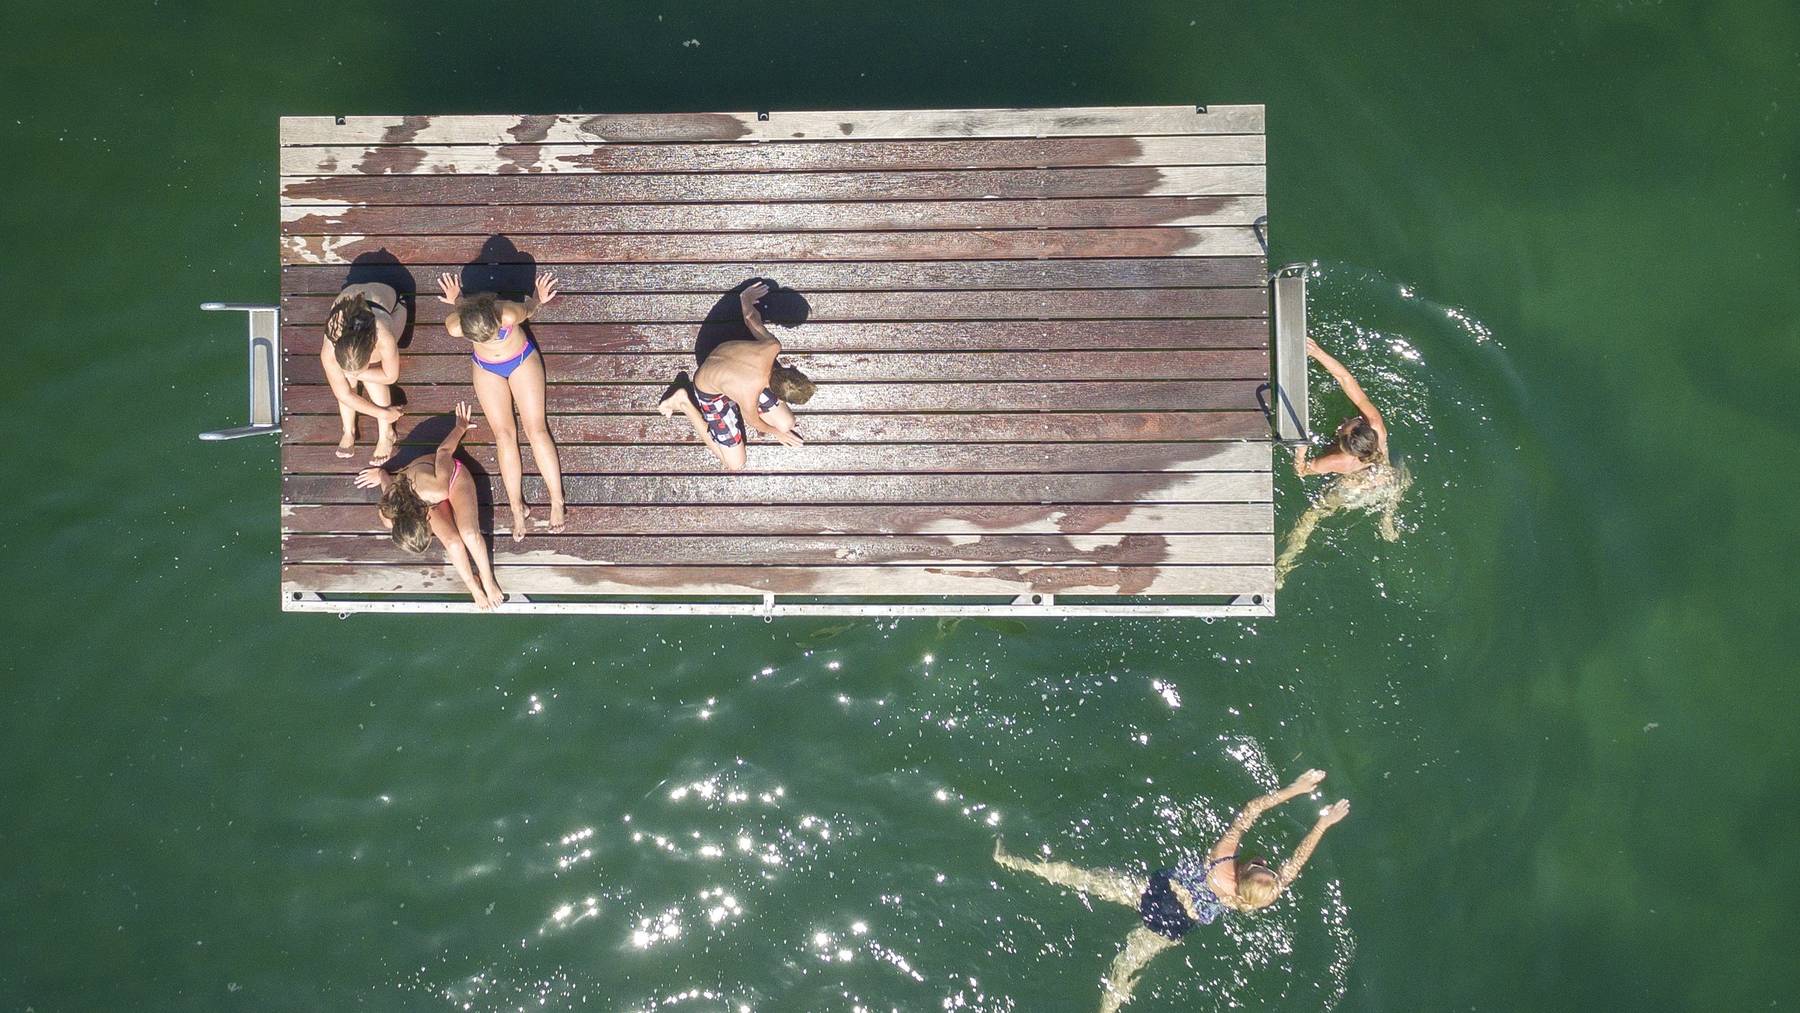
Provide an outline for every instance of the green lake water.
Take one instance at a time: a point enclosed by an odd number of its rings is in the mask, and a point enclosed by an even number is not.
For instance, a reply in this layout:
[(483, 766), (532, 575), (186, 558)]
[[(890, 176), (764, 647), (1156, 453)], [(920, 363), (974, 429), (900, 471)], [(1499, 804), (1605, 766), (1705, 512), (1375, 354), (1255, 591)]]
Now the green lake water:
[[(1354, 806), (1290, 896), (1265, 916), (1198, 931), (1147, 970), (1132, 1010), (1751, 1010), (1800, 1003), (1800, 782), (1793, 462), (1800, 448), (1800, 7), (1781, 0), (1495, 4), (1159, 3), (386, 4), (36, 3), (9, 9), (0, 68), (0, 282), (16, 325), (0, 374), (6, 699), (0, 713), (0, 1010), (1086, 1010), (1134, 915), (995, 868), (991, 845), (1141, 872), (1206, 847), (1232, 809), (1279, 778), (1319, 765)], [(1328, 522), (1267, 621), (873, 622), (281, 616), (277, 611), (276, 449), (269, 439), (202, 446), (195, 432), (241, 421), (241, 325), (196, 311), (202, 299), (272, 300), (276, 292), (275, 122), (281, 113), (571, 112), (1171, 103), (1266, 103), (1274, 259), (1315, 261), (1313, 332), (1365, 379), (1416, 479), (1393, 545), (1363, 516)], [(1258, 826), (1255, 848), (1284, 856), (1317, 804), (1295, 803)], [(1284, 528), (1307, 493), (1285, 472), (1276, 482)], [(1333, 425), (1347, 404), (1326, 390), (1313, 422)]]

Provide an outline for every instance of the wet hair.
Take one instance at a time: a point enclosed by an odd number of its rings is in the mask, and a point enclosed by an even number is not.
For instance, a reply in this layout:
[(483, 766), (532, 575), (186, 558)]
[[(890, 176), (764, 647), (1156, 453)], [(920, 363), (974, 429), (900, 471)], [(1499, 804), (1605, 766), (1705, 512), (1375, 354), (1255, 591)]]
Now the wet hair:
[(336, 361), (344, 370), (357, 370), (363, 368), (372, 356), (378, 336), (375, 316), (365, 296), (359, 293), (340, 301), (333, 308), (326, 324), (326, 337), (333, 343)]
[(810, 400), (816, 390), (816, 384), (798, 369), (778, 361), (773, 365), (769, 386), (773, 393), (783, 401), (792, 404), (803, 404)]
[(1248, 907), (1257, 908), (1267, 906), (1279, 895), (1281, 888), (1279, 877), (1265, 865), (1257, 864), (1240, 867), (1236, 892), (1238, 900)]
[(432, 543), (433, 537), (429, 521), (429, 508), (416, 492), (409, 475), (403, 471), (396, 475), (377, 503), (380, 516), (392, 522), (391, 534), (394, 544), (409, 552), (417, 554), (425, 552)]
[(482, 343), (493, 340), (498, 336), (500, 321), (496, 306), (497, 296), (492, 293), (482, 293), (475, 296), (461, 299), (454, 311), (458, 318), (463, 336), (471, 342)]
[(1353, 420), (1340, 439), (1343, 449), (1359, 460), (1365, 462), (1372, 462), (1378, 458), (1380, 449), (1379, 436), (1373, 425), (1365, 418), (1360, 416)]

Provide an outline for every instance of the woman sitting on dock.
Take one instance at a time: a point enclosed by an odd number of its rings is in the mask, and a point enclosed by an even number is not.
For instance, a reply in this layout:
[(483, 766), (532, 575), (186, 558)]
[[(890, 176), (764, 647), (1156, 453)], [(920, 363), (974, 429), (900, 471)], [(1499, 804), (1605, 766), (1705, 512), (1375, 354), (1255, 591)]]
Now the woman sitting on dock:
[[(390, 386), (399, 380), (399, 341), (407, 322), (407, 311), (394, 287), (374, 282), (349, 285), (339, 293), (328, 312), (321, 355), (324, 374), (338, 403), (343, 432), (335, 455), (346, 459), (353, 456), (358, 413), (370, 415), (378, 421), (378, 440), (369, 464), (381, 465), (393, 454), (394, 424), (404, 413), (393, 406)], [(357, 393), (359, 385), (367, 394)]]
[(805, 443), (794, 430), (795, 416), (785, 402), (803, 403), (812, 397), (813, 385), (800, 371), (777, 362), (782, 345), (763, 322), (757, 301), (770, 293), (768, 284), (759, 281), (743, 289), (739, 298), (743, 320), (754, 338), (722, 342), (708, 353), (690, 381), (685, 372), (678, 374), (659, 402), (658, 409), (666, 418), (678, 411), (687, 416), (696, 434), (726, 470), (742, 470), (746, 464), (745, 425), (772, 436), (784, 445), (798, 447)]
[(1110, 1013), (1129, 1001), (1139, 973), (1156, 954), (1175, 945), (1197, 925), (1208, 925), (1227, 913), (1247, 914), (1268, 907), (1295, 881), (1328, 827), (1342, 820), (1349, 812), (1349, 803), (1343, 799), (1326, 808), (1289, 858), (1277, 869), (1261, 858), (1239, 858), (1239, 841), (1258, 818), (1275, 806), (1315, 790), (1326, 776), (1323, 770), (1309, 770), (1287, 787), (1250, 801), (1203, 860), (1189, 859), (1151, 874), (1147, 880), (1114, 870), (1086, 870), (1065, 862), (1052, 862), (1013, 856), (997, 840), (993, 858), (1005, 868), (1027, 872), (1083, 894), (1136, 909), (1143, 923), (1132, 930), (1103, 980), (1102, 1013)]
[[(504, 595), (494, 576), (487, 547), (480, 530), (476, 490), (471, 475), (455, 455), (463, 436), (473, 425), (471, 407), (465, 401), (456, 405), (455, 423), (431, 457), (420, 457), (392, 474), (377, 466), (362, 470), (353, 480), (358, 487), (382, 489), (377, 509), (383, 525), (391, 530), (394, 544), (411, 553), (424, 553), (434, 538), (444, 546), (447, 557), (480, 608), (489, 609), (501, 603)], [(470, 566), (471, 556), (479, 573), (479, 580)]]
[(511, 535), (515, 542), (525, 538), (531, 522), (522, 487), (522, 465), (514, 413), (515, 409), (529, 439), (537, 468), (548, 490), (550, 514), (547, 527), (552, 534), (565, 530), (566, 512), (558, 452), (546, 421), (546, 374), (535, 341), (522, 324), (556, 296), (556, 279), (547, 273), (536, 276), (534, 293), (524, 303), (499, 299), (491, 292), (464, 297), (458, 277), (447, 272), (440, 276), (441, 300), (453, 307), (444, 321), (448, 334), (472, 341), (472, 377), (476, 395), (493, 434), (502, 478), (512, 516)]
[(1276, 563), (1277, 589), (1294, 568), (1312, 533), (1324, 519), (1341, 511), (1358, 509), (1379, 514), (1378, 531), (1383, 539), (1394, 542), (1400, 537), (1396, 517), (1399, 502), (1410, 482), (1410, 474), (1389, 462), (1388, 434), (1381, 414), (1355, 379), (1341, 363), (1309, 338), (1306, 351), (1334, 377), (1359, 413), (1338, 425), (1333, 446), (1326, 453), (1309, 459), (1307, 445), (1296, 446), (1295, 465), (1298, 475), (1333, 475), (1337, 476), (1296, 522)]

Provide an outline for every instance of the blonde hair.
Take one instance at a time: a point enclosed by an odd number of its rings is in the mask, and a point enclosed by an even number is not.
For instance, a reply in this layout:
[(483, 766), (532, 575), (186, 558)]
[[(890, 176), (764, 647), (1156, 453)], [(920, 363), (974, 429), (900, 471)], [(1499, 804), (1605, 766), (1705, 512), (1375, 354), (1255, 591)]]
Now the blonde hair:
[(1259, 866), (1252, 869), (1246, 869), (1240, 872), (1237, 880), (1236, 897), (1245, 908), (1260, 908), (1271, 904), (1281, 892), (1282, 885), (1277, 875), (1263, 867)]
[(403, 471), (396, 475), (377, 503), (379, 514), (392, 523), (391, 536), (395, 545), (411, 553), (420, 554), (430, 547), (433, 537), (429, 520), (429, 508), (418, 495), (409, 476)]
[(814, 382), (798, 369), (778, 361), (772, 367), (769, 388), (782, 401), (792, 404), (803, 404), (810, 400), (816, 390)]
[(493, 340), (498, 336), (499, 318), (496, 308), (496, 296), (492, 293), (483, 293), (472, 297), (461, 300), (455, 310), (459, 320), (463, 336), (472, 342), (481, 343)]

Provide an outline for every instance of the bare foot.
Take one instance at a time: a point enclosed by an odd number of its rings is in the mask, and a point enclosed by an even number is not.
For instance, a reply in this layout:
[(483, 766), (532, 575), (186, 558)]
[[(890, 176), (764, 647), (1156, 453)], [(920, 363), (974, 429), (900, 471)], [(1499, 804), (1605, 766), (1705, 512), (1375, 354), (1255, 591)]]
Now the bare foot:
[(353, 430), (348, 430), (343, 433), (335, 451), (335, 456), (340, 459), (348, 459), (354, 455), (355, 434)]
[(565, 504), (552, 504), (549, 521), (547, 525), (548, 532), (554, 534), (561, 534), (566, 528), (568, 513)]
[(530, 511), (528, 507), (517, 505), (511, 507), (512, 516), (511, 537), (516, 542), (524, 541), (530, 527)]
[(393, 449), (394, 437), (391, 431), (380, 437), (369, 462), (371, 466), (378, 466), (387, 462), (393, 455)]
[(488, 579), (483, 582), (486, 595), (491, 602), (496, 606), (504, 602), (504, 593), (495, 580)]
[(486, 594), (471, 591), (472, 598), (477, 608), (484, 611), (491, 610), (494, 604)]
[(687, 372), (679, 372), (672, 383), (666, 388), (657, 405), (658, 411), (665, 417), (671, 417), (678, 410), (682, 400), (689, 397), (688, 393), (690, 382)]

